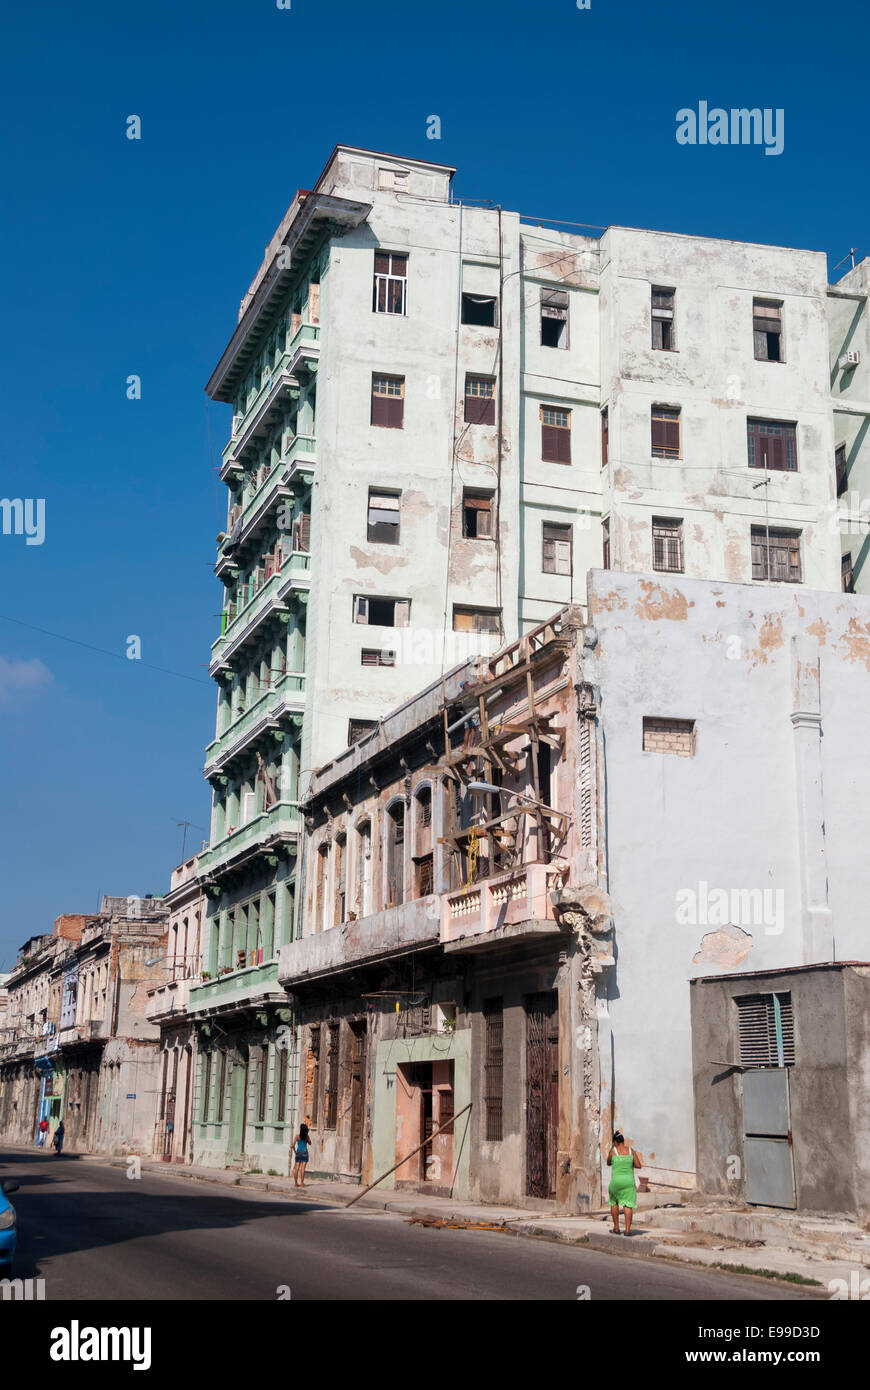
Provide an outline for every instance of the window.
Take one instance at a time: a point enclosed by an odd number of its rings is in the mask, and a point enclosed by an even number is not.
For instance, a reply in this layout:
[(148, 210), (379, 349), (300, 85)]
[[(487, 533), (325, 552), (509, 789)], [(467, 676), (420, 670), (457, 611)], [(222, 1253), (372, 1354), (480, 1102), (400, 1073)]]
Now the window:
[(654, 457), (680, 458), (680, 408), (653, 406), (651, 414), (651, 452)]
[(409, 187), (409, 169), (378, 168), (378, 186), (379, 190), (398, 191), (407, 191)]
[(795, 1065), (795, 1051), (793, 1007), (790, 992), (735, 997), (737, 1007), (740, 1059), (742, 1066), (777, 1067)]
[(756, 360), (774, 362), (784, 361), (782, 334), (782, 306), (779, 302), (753, 299), (753, 320), (754, 354)]
[(395, 666), (396, 656), (395, 651), (363, 648), (361, 652), (361, 665), (370, 667), (381, 666)]
[(847, 552), (841, 556), (841, 573), (842, 589), (844, 593), (851, 594), (855, 592), (854, 587), (854, 573), (851, 552)]
[(604, 408), (601, 413), (601, 441), (602, 467), (608, 463), (609, 453), (609, 415), (608, 408)]
[(499, 609), (481, 609), (466, 607), (454, 606), (453, 613), (453, 630), (458, 631), (469, 631), (479, 633), (499, 633), (501, 629), (501, 614)]
[(276, 1064), (275, 1092), (273, 1102), (273, 1115), (276, 1123), (285, 1123), (286, 1117), (287, 1084), (288, 1070), (288, 1047), (279, 1045), (277, 1052)]
[(312, 1126), (316, 1126), (318, 1119), (319, 1101), (321, 1035), (321, 1026), (317, 1024), (311, 1026), (309, 1032), (309, 1046), (307, 1063), (304, 1102), (306, 1121)]
[(642, 747), (644, 752), (662, 753), (693, 758), (695, 751), (695, 721), (690, 719), (679, 719), (644, 716), (643, 721), (643, 732)]
[(541, 289), (541, 345), (554, 348), (568, 349), (568, 297), (567, 292)]
[(367, 538), (369, 542), (399, 544), (399, 521), (400, 493), (374, 491), (370, 489), (368, 497), (368, 515)]
[(502, 1141), (503, 1134), (503, 1001), (499, 998), (484, 1000), (485, 1049), (484, 1082), (485, 1136), (487, 1141), (494, 1142)]
[(838, 497), (847, 491), (848, 484), (847, 453), (845, 442), (836, 446), (835, 457), (836, 489)]
[(417, 857), (414, 862), (415, 880), (415, 897), (420, 898), (431, 895), (434, 890), (434, 862), (433, 853)]
[(542, 432), (541, 449), (542, 460), (566, 464), (571, 463), (571, 413), (570, 409), (541, 406), (540, 415)]
[(651, 342), (654, 349), (673, 351), (675, 347), (674, 312), (675, 290), (653, 286), (651, 290), (651, 325), (652, 333)]
[(752, 580), (801, 583), (800, 532), (777, 528), (767, 528), (763, 526), (752, 526), (751, 534)]
[(407, 274), (408, 258), (407, 254), (376, 251), (374, 257), (373, 312), (398, 315), (405, 315), (407, 302)]
[(372, 835), (371, 822), (366, 820), (357, 827), (357, 905), (359, 914), (362, 918), (368, 916), (371, 910)]
[(486, 494), (464, 489), (463, 500), (462, 536), (469, 539), (493, 539), (493, 493)]
[(747, 419), (748, 445), (748, 463), (750, 468), (784, 471), (797, 471), (796, 442), (796, 425), (792, 423), (758, 419)]
[(354, 623), (395, 627), (404, 627), (408, 625), (410, 613), (410, 599), (381, 598), (372, 596), (356, 595), (354, 599)]
[(324, 1127), (333, 1130), (337, 1125), (340, 1024), (336, 1023), (329, 1023), (327, 1031), (326, 1073), (325, 1082), (324, 1105), (325, 1110)]
[(269, 1050), (268, 1045), (264, 1044), (259, 1049), (257, 1079), (257, 1120), (261, 1123), (265, 1121), (268, 1084), (268, 1066)]
[(220, 1051), (219, 1056), (217, 1082), (216, 1113), (215, 1119), (217, 1123), (223, 1122), (224, 1114), (227, 1073), (227, 1056), (225, 1051)]
[(360, 719), (350, 719), (348, 726), (348, 746), (351, 746), (360, 741), (368, 734), (372, 732), (377, 726), (378, 721), (374, 720)]
[(371, 410), (370, 421), (372, 425), (389, 428), (403, 428), (405, 377), (373, 374), (372, 379)]
[(479, 376), (466, 375), (465, 384), (465, 403), (464, 418), (467, 423), (490, 425), (495, 424), (495, 384), (493, 379)]
[(611, 548), (610, 525), (609, 519), (602, 520), (602, 566), (605, 570), (609, 570), (611, 566)]
[(347, 918), (346, 905), (347, 894), (346, 885), (347, 857), (346, 851), (347, 847), (345, 835), (335, 837), (335, 902), (334, 925), (341, 925)]
[(567, 524), (544, 522), (542, 530), (543, 545), (542, 564), (543, 573), (566, 575), (572, 575), (572, 526)]
[(431, 827), (432, 819), (432, 793), (430, 787), (424, 787), (419, 792), (416, 799), (417, 803), (417, 823), (419, 829), (425, 829)]
[(210, 1052), (205, 1054), (203, 1067), (201, 1121), (207, 1124), (209, 1117), (209, 1113), (211, 1094), (212, 1055)]
[(404, 901), (405, 815), (405, 807), (403, 802), (397, 802), (387, 810), (386, 822), (387, 836), (387, 898), (385, 906), (390, 907), (401, 905)]
[(653, 556), (653, 570), (678, 573), (683, 572), (683, 521), (679, 519), (654, 517), (652, 521)]
[(462, 292), (461, 301), (461, 322), (466, 325), (493, 327), (497, 326), (497, 298), (493, 296), (484, 296)]

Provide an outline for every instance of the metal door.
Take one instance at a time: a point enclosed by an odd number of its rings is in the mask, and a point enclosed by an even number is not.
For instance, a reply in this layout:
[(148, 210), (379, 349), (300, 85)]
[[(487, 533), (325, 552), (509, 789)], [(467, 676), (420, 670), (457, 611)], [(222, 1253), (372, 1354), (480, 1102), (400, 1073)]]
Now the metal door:
[(527, 1195), (551, 1199), (556, 1193), (556, 1166), (558, 1135), (558, 1017), (556, 992), (550, 991), (526, 997), (527, 1028), (527, 1105), (526, 1109)]
[(351, 1024), (351, 1124), (349, 1154), (349, 1163), (351, 1172), (361, 1172), (363, 1161), (363, 1143), (365, 1112), (366, 1068), (367, 1039), (365, 1022)]
[(794, 1209), (796, 1205), (790, 1120), (788, 1068), (778, 1067), (746, 1071), (743, 1075), (744, 1149), (746, 1172), (746, 1201), (752, 1204)]

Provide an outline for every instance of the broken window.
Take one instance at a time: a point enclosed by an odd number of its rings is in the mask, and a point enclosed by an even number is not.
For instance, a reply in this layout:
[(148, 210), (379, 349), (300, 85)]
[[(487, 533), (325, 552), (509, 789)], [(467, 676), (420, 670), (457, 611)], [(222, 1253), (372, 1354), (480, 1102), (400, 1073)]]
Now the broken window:
[(464, 418), (466, 423), (490, 425), (495, 424), (495, 381), (491, 378), (466, 375), (465, 384), (465, 399)]
[(338, 1098), (339, 1063), (340, 1023), (330, 1023), (327, 1028), (327, 1043), (324, 1100), (324, 1128), (333, 1129), (337, 1127)]
[(572, 526), (567, 524), (544, 522), (542, 531), (543, 539), (542, 572), (551, 574), (572, 575)]
[(795, 1065), (795, 1048), (793, 1006), (790, 992), (735, 997), (737, 1007), (740, 1061), (743, 1066), (779, 1067)]
[(387, 898), (385, 906), (390, 907), (401, 905), (404, 899), (405, 825), (405, 805), (400, 801), (395, 803), (388, 809), (386, 819), (387, 841)]
[(651, 413), (651, 452), (654, 457), (680, 458), (680, 409), (653, 405)]
[(405, 381), (404, 377), (379, 374), (373, 374), (372, 379), (371, 411), (370, 420), (372, 425), (389, 428), (403, 428)]
[(500, 1142), (503, 1137), (503, 1002), (501, 998), (492, 998), (484, 1001), (483, 1011), (485, 1034), (484, 1089), (485, 1137), (488, 1142)]
[(601, 441), (602, 467), (608, 463), (609, 437), (609, 415), (608, 408), (605, 407), (601, 413)]
[(568, 346), (568, 294), (564, 291), (541, 289), (541, 345), (565, 350)]
[(679, 573), (683, 572), (683, 524), (681, 519), (654, 517), (652, 521), (653, 569), (661, 571)]
[(396, 661), (396, 655), (395, 651), (377, 649), (363, 648), (361, 652), (361, 665), (370, 667), (379, 666), (394, 666)]
[(462, 533), (464, 538), (475, 539), (493, 539), (493, 494), (476, 492), (465, 488), (462, 501), (463, 513)]
[(501, 629), (501, 609), (492, 609), (474, 608), (455, 605), (453, 609), (453, 629), (457, 631), (471, 631), (477, 633), (499, 633)]
[(795, 423), (751, 418), (747, 420), (748, 450), (748, 463), (750, 468), (784, 471), (797, 471), (796, 442), (796, 427)]
[(410, 614), (410, 599), (383, 598), (357, 594), (354, 598), (354, 622), (359, 624), (376, 625), (392, 627), (404, 627), (408, 625)]
[(377, 313), (386, 313), (398, 315), (406, 315), (407, 291), (407, 277), (408, 255), (404, 253), (394, 253), (382, 251), (375, 251), (374, 258), (373, 310)]
[(690, 719), (651, 717), (644, 716), (642, 724), (642, 751), (693, 757), (695, 752), (695, 721)]
[(571, 410), (563, 408), (540, 406), (540, 414), (542, 434), (541, 445), (541, 460), (567, 464), (571, 463)]
[(652, 348), (663, 350), (674, 350), (675, 346), (674, 315), (675, 290), (654, 286), (651, 289), (651, 306)]
[(348, 725), (348, 746), (351, 746), (360, 741), (367, 735), (377, 728), (378, 721), (365, 719), (350, 719)]
[(378, 169), (378, 188), (382, 190), (399, 192), (408, 190), (410, 171), (406, 169), (399, 169), (383, 167)]
[(782, 306), (781, 302), (753, 299), (753, 319), (754, 357), (759, 361), (780, 362), (784, 361), (782, 334)]
[(846, 443), (841, 443), (836, 447), (835, 454), (835, 467), (837, 496), (840, 496), (847, 491), (848, 483), (847, 452)]
[(461, 323), (468, 325), (492, 327), (497, 326), (497, 297), (472, 294), (463, 292), (461, 300)]
[(400, 493), (375, 491), (370, 488), (368, 498), (368, 521), (367, 538), (369, 542), (399, 544), (399, 525)]
[(764, 581), (801, 582), (800, 532), (781, 528), (768, 528), (764, 526), (751, 526), (752, 579)]
[(851, 594), (855, 592), (854, 587), (854, 573), (851, 552), (845, 552), (841, 558), (841, 575), (842, 589), (844, 593)]

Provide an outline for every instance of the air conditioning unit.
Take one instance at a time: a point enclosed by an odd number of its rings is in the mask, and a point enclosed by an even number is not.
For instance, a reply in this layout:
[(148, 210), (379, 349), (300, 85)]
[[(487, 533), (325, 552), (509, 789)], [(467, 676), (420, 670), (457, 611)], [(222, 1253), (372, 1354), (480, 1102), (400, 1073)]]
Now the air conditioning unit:
[(838, 365), (841, 370), (850, 370), (860, 364), (860, 351), (855, 349), (845, 351), (839, 358)]

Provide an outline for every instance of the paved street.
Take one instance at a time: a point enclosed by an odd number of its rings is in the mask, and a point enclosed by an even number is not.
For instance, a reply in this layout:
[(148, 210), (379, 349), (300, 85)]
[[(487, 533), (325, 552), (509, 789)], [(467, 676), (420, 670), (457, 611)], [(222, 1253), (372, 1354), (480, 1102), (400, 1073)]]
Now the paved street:
[(126, 1170), (70, 1157), (8, 1151), (0, 1155), (0, 1176), (18, 1179), (19, 1250), (14, 1274), (46, 1280), (46, 1300), (130, 1299), (154, 1300), (180, 1296), (193, 1300), (275, 1299), (280, 1286), (290, 1286), (293, 1299), (350, 1300), (576, 1300), (577, 1285), (588, 1285), (593, 1300), (801, 1299), (803, 1293), (736, 1276), (677, 1267), (652, 1259), (630, 1259), (502, 1234), (412, 1227), (397, 1214), (366, 1210), (345, 1211), (318, 1200), (317, 1185), (306, 1200), (208, 1186), (175, 1177), (145, 1173), (140, 1181), (127, 1179)]

